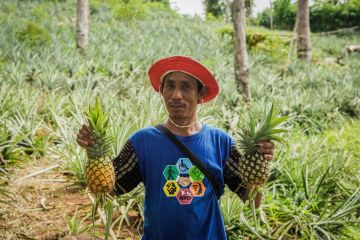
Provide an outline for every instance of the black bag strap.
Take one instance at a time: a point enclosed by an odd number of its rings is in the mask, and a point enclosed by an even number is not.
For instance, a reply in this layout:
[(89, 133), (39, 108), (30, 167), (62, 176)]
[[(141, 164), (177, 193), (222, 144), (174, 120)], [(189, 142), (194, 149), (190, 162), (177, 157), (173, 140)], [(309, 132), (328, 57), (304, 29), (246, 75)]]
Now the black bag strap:
[(205, 165), (202, 161), (201, 161), (183, 144), (179, 141), (173, 133), (172, 133), (165, 127), (161, 124), (154, 126), (163, 133), (190, 159), (191, 163), (195, 165), (207, 178), (211, 183), (217, 197), (220, 198), (220, 187), (214, 176), (211, 172)]

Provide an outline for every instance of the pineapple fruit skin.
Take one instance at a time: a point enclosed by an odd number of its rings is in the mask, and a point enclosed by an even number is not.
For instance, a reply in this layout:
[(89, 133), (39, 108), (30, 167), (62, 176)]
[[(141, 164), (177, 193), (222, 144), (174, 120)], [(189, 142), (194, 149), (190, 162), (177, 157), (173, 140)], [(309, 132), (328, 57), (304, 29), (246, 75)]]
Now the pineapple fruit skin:
[(86, 165), (85, 172), (88, 186), (92, 193), (107, 193), (112, 191), (114, 187), (115, 183), (115, 173), (113, 165), (111, 160), (108, 156), (104, 156), (96, 159), (89, 159)]
[(242, 177), (243, 184), (248, 187), (263, 185), (267, 180), (269, 176), (269, 164), (267, 160), (265, 159), (263, 155), (256, 152), (257, 153), (251, 154), (247, 154), (242, 157), (239, 164), (239, 170)]

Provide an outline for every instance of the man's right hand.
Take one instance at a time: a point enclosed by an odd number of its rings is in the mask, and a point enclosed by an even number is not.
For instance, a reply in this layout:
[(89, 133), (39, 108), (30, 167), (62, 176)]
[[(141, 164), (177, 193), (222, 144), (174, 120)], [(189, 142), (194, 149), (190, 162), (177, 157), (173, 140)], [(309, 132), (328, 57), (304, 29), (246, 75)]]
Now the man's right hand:
[(85, 124), (83, 124), (77, 135), (77, 139), (76, 140), (78, 144), (82, 147), (86, 149), (88, 148), (88, 146), (95, 144), (95, 139), (89, 125)]

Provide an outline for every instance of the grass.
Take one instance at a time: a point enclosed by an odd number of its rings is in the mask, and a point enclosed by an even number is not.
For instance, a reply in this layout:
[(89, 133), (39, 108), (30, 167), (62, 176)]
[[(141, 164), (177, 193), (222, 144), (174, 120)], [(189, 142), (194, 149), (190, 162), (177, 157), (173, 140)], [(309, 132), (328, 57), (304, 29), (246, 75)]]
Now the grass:
[[(250, 32), (271, 36), (271, 40), (249, 50), (251, 84), (254, 101), (249, 105), (244, 104), (235, 89), (233, 70), (233, 51), (228, 38), (220, 36), (219, 30), (228, 27), (225, 23), (214, 21), (209, 22), (180, 16), (160, 8), (138, 19), (119, 19), (111, 9), (111, 1), (92, 1), (90, 48), (86, 56), (79, 55), (75, 48), (74, 3), (65, 0), (52, 2), (40, 1), (1, 1), (0, 6), (0, 70), (0, 160), (6, 163), (0, 165), (1, 177), (7, 184), (12, 168), (31, 158), (47, 158), (64, 162), (64, 168), (73, 172), (79, 185), (84, 185), (85, 152), (75, 143), (76, 134), (84, 120), (84, 111), (97, 95), (111, 113), (111, 134), (114, 140), (112, 156), (117, 154), (129, 136), (135, 131), (145, 126), (154, 125), (164, 120), (166, 115), (159, 98), (152, 90), (145, 71), (155, 59), (170, 55), (190, 55), (206, 64), (215, 74), (221, 86), (221, 92), (216, 100), (202, 107), (200, 113), (202, 121), (226, 130), (235, 137), (237, 130), (235, 126), (243, 124), (250, 110), (256, 117), (261, 114), (266, 104), (274, 100), (284, 114), (289, 116), (290, 135), (285, 136), (289, 143), (289, 148), (278, 147), (273, 165), (272, 180), (268, 183), (266, 195), (262, 208), (258, 212), (259, 234), (267, 239), (359, 239), (359, 170), (360, 144), (357, 139), (360, 133), (360, 82), (359, 55), (344, 55), (345, 46), (356, 42), (360, 35), (358, 31), (343, 35), (313, 36), (313, 51), (314, 59), (311, 65), (298, 62), (293, 58), (288, 70), (284, 71), (288, 45), (284, 42), (280, 32), (273, 32), (259, 28), (249, 28)], [(250, 211), (242, 209), (243, 205), (237, 196), (227, 191), (220, 202), (229, 239), (241, 239), (254, 236), (240, 218), (242, 213), (252, 227), (256, 224), (250, 220)], [(141, 232), (142, 207), (144, 194), (142, 186), (116, 200), (113, 227), (119, 235), (123, 225), (135, 225), (136, 231)], [(79, 218), (75, 215), (65, 217), (70, 233), (82, 231)], [(342, 64), (323, 62), (326, 57), (342, 58)], [(127, 215), (132, 211), (139, 213), (135, 224)], [(0, 187), (1, 199), (10, 199), (11, 195)]]

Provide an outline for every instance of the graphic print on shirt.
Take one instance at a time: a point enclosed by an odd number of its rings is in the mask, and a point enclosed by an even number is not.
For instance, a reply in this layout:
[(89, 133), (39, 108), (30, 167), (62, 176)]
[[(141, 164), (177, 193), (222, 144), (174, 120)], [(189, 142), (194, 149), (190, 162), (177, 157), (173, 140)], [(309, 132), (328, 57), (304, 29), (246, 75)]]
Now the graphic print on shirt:
[(163, 174), (166, 180), (167, 180), (163, 188), (164, 193), (168, 197), (176, 197), (180, 205), (186, 205), (191, 204), (194, 197), (202, 197), (206, 191), (206, 187), (203, 183), (204, 175), (196, 166), (194, 166), (188, 158), (179, 158), (176, 165), (167, 165), (164, 169)]
[(179, 190), (179, 186), (176, 181), (167, 181), (164, 187), (163, 188), (163, 189), (165, 193), (168, 197), (175, 197), (177, 193)]

